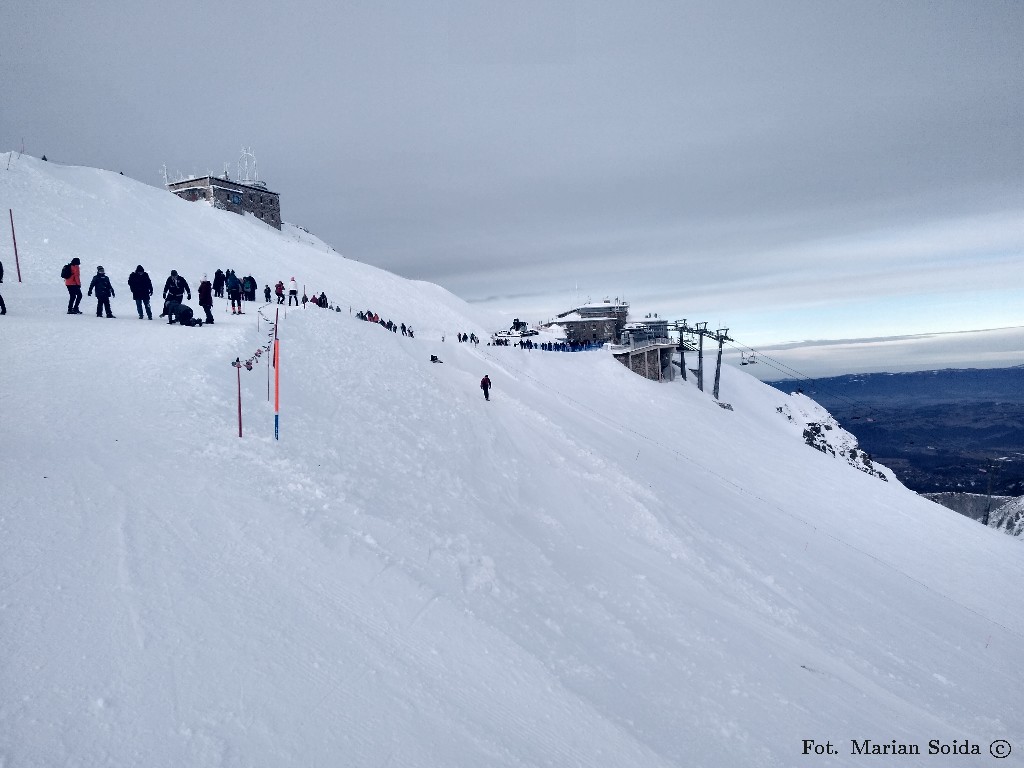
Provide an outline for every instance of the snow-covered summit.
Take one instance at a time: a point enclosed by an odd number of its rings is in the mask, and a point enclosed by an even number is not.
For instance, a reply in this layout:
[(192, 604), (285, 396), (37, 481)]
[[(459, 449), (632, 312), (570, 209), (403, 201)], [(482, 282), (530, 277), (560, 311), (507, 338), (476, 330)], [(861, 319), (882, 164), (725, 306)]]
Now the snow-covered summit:
[[(13, 209), (24, 283), (17, 283), (9, 250), (4, 250), (6, 314), (0, 324), (0, 765), (723, 766), (863, 765), (849, 741), (988, 745), (997, 738), (1019, 744), (1024, 595), (998, 586), (1022, 583), (1024, 556), (1020, 543), (805, 445), (803, 434), (814, 408), (729, 367), (722, 370), (723, 409), (691, 383), (656, 384), (633, 374), (602, 352), (559, 353), (453, 343), (457, 331), (485, 337), (502, 322), (434, 285), (409, 281), (233, 214), (190, 203), (112, 173), (0, 155), (0, 207)], [(274, 441), (266, 355), (241, 376), (244, 438), (237, 437), (236, 359), (263, 347), (276, 307), (232, 317), (218, 301), (214, 326), (193, 329), (137, 320), (125, 280), (140, 262), (159, 286), (173, 267), (192, 283), (220, 267), (255, 276), (261, 286), (292, 277), (342, 307), (281, 312), (281, 441)], [(60, 267), (77, 255), (87, 277), (101, 263), (115, 283), (114, 319), (66, 315)], [(354, 318), (349, 306), (414, 326), (415, 339)], [(835, 756), (805, 757), (807, 739), (835, 744)], [(963, 765), (962, 758), (939, 754), (928, 765)], [(494, 382), (489, 403), (477, 387), (484, 373)]]
[(1014, 536), (1024, 536), (1024, 496), (1016, 498), (1001, 505), (991, 513), (989, 522), (990, 526)]

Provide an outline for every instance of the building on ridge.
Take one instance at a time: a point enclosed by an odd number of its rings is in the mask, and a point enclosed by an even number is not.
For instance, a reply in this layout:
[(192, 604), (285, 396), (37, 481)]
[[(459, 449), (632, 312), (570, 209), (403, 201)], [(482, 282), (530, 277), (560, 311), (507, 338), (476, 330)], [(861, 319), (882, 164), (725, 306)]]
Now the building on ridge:
[(607, 298), (600, 302), (591, 302), (559, 314), (552, 324), (563, 327), (568, 340), (584, 343), (617, 342), (626, 323), (629, 312), (629, 303), (616, 298), (614, 302)]
[(239, 214), (250, 213), (280, 231), (282, 225), (279, 194), (268, 190), (263, 182), (242, 183), (230, 180), (226, 171), (222, 176), (216, 177), (210, 175), (168, 183), (167, 188), (175, 195), (189, 201), (205, 200), (216, 208), (227, 210)]

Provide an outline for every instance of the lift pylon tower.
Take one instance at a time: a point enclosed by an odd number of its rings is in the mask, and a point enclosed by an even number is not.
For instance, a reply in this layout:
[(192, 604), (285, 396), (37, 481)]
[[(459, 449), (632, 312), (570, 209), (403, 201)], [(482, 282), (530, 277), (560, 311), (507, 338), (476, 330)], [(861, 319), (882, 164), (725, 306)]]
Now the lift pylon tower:
[(716, 330), (714, 334), (708, 334), (718, 341), (718, 348), (715, 379), (713, 393), (713, 397), (717, 400), (719, 399), (720, 375), (722, 362), (723, 348), (724, 342), (733, 340), (728, 335), (728, 328)]

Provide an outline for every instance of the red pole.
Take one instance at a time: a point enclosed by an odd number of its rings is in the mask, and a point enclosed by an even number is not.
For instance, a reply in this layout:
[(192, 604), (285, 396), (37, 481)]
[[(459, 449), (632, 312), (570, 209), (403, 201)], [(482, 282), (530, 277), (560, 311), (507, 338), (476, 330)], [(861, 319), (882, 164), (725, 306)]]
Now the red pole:
[(9, 209), (13, 245), (16, 262), (16, 268), (19, 284), (22, 280), (20, 270), (20, 264), (17, 247), (15, 233), (13, 218), (13, 213), (12, 209)]
[(242, 435), (242, 410), (241, 401), (240, 378), (240, 372), (241, 366), (237, 364), (236, 368), (238, 384), (238, 427), (239, 431), (238, 434), (241, 439)]

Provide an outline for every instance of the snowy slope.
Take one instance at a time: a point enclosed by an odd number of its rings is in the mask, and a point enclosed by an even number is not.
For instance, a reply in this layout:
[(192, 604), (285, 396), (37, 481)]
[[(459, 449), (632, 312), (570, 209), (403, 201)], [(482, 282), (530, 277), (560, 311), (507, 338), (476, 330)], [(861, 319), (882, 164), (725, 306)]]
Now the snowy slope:
[(993, 510), (989, 524), (993, 527), (1014, 536), (1024, 536), (1024, 497), (1017, 497)]
[[(637, 377), (602, 353), (558, 354), (452, 343), (456, 331), (481, 335), (502, 323), (436, 286), (408, 281), (340, 256), (322, 245), (101, 171), (57, 166), (22, 156), (0, 175), (0, 208), (13, 208), (25, 282), (16, 284), (12, 260), (4, 250), (6, 315), (0, 328), (0, 765), (715, 766), (862, 765), (849, 740), (979, 744), (1007, 738), (1021, 755), (1023, 595), (1024, 550), (1019, 543), (804, 444), (804, 423), (784, 418), (809, 407), (729, 367), (722, 373), (723, 410), (690, 383), (657, 384)], [(174, 267), (192, 282), (220, 266), (253, 273), (262, 284), (291, 276), (343, 305), (343, 313), (310, 308), (282, 315), (281, 440), (275, 443), (265, 357), (241, 376), (246, 436), (237, 437), (234, 357), (248, 358), (266, 342), (268, 326), (253, 312), (234, 318), (217, 305), (217, 325), (190, 330), (136, 319), (124, 279), (138, 262), (160, 283)], [(88, 276), (100, 262), (115, 281), (114, 320), (66, 315), (59, 266), (77, 254)], [(353, 318), (350, 304), (414, 326), (415, 340)], [(803, 739), (833, 742), (838, 755), (801, 756)], [(485, 372), (496, 385), (488, 404), (476, 385)], [(927, 765), (982, 765), (939, 755)]]

